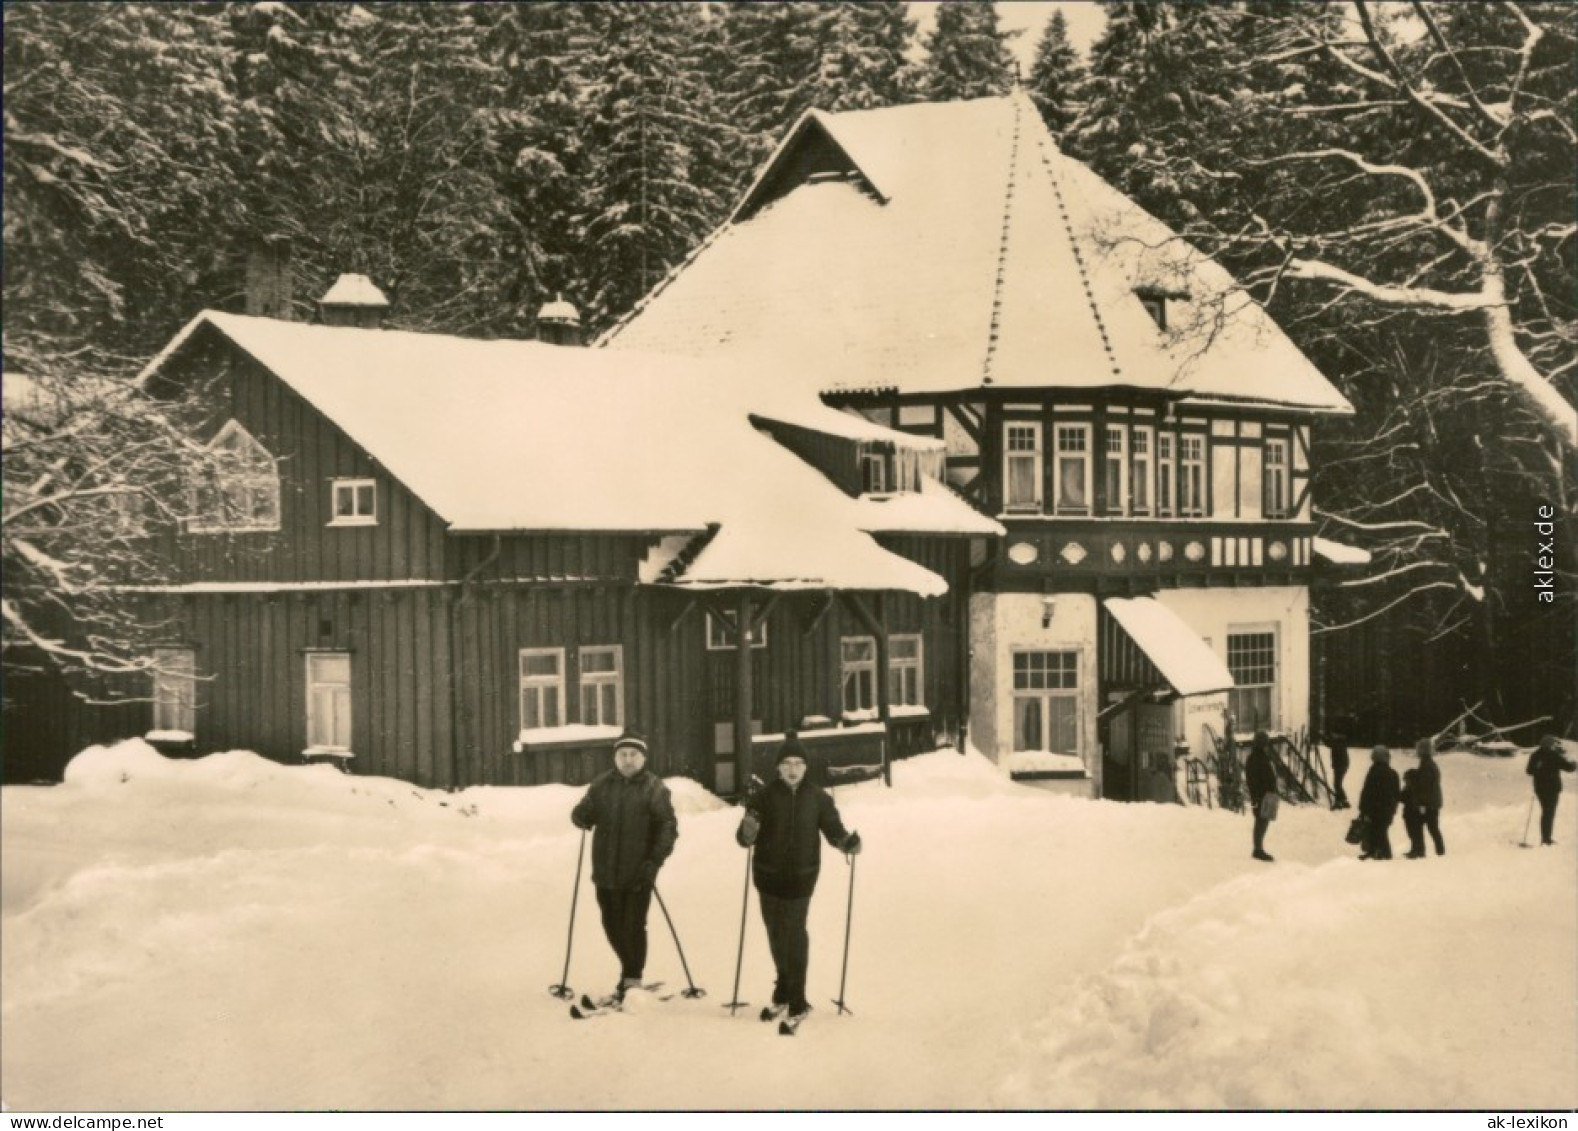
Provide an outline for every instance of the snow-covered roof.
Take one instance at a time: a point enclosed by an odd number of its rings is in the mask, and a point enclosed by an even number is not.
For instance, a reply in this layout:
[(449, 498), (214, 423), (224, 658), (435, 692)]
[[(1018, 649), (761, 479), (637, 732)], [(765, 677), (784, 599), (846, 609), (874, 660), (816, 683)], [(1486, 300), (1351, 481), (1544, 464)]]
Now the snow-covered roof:
[(341, 275), (320, 300), (324, 305), (386, 307), (390, 304), (383, 292), (365, 274), (347, 273)]
[(999, 536), (1007, 532), (1000, 523), (976, 510), (948, 486), (934, 479), (922, 478), (920, 492), (912, 492), (861, 496), (860, 503), (862, 509), (861, 528), (871, 533), (895, 533), (918, 532), (942, 534)]
[[(589, 531), (696, 532), (721, 527), (682, 575), (685, 584), (750, 584), (865, 589), (903, 589), (932, 596), (947, 591), (942, 578), (880, 547), (865, 530), (866, 508), (757, 427), (753, 415), (911, 445), (916, 439), (829, 408), (808, 391), (777, 382), (741, 380), (738, 368), (694, 359), (568, 348), (527, 341), (486, 341), (410, 332), (303, 324), (205, 311), (143, 371), (146, 380), (203, 326), (212, 327), (305, 398), (457, 531)], [(934, 511), (917, 516), (922, 531), (937, 523)]]
[(1102, 602), (1105, 608), (1146, 655), (1180, 696), (1204, 694), (1233, 688), (1234, 681), (1225, 664), (1195, 631), (1174, 612), (1153, 597), (1107, 598)]
[[(903, 392), (939, 392), (977, 388), (1122, 387), (1168, 391), (1188, 399), (1287, 406), (1317, 412), (1351, 413), (1351, 406), (1226, 273), (1081, 164), (1061, 154), (1026, 96), (1003, 97), (830, 114), (817, 112), (802, 119), (775, 160), (816, 125), (827, 131), (882, 200), (844, 179), (809, 180), (746, 218), (732, 222), (604, 338), (605, 344), (622, 349), (762, 357), (792, 362), (825, 390), (897, 389)], [(1168, 292), (1166, 331), (1148, 314), (1136, 290)]]

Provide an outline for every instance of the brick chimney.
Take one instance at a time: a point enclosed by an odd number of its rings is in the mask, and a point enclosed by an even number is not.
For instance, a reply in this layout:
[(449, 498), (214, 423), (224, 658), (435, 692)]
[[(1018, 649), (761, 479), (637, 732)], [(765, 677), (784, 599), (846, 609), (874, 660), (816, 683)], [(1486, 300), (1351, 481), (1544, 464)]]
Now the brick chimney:
[(249, 315), (289, 320), (294, 318), (293, 303), (294, 297), (292, 255), (289, 243), (282, 240), (262, 242), (249, 250), (245, 264), (244, 312)]
[(582, 346), (582, 328), (578, 309), (559, 295), (555, 300), (544, 304), (537, 313), (537, 338), (545, 343), (563, 346)]
[(366, 275), (347, 273), (341, 275), (319, 301), (320, 317), (323, 325), (380, 329), (382, 319), (389, 307), (388, 298)]

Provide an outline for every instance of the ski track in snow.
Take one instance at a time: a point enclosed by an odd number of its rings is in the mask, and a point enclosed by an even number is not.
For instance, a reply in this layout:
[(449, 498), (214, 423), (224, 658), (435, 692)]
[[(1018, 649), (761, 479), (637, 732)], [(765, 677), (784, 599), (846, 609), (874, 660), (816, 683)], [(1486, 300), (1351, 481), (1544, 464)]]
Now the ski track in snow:
[[(636, 995), (625, 1013), (576, 1025), (546, 987), (560, 980), (579, 835), (566, 820), (577, 788), (475, 789), (451, 796), (395, 782), (278, 766), (241, 752), (170, 763), (136, 742), (79, 756), (62, 787), (0, 790), (0, 1090), (11, 1110), (834, 1108), (1221, 1108), (1570, 1107), (1578, 1096), (1578, 979), (1575, 797), (1564, 798), (1554, 850), (1516, 848), (1528, 807), (1522, 761), (1445, 756), (1447, 858), (1360, 864), (1340, 839), (1348, 815), (1289, 805), (1267, 839), (1277, 865), (1252, 863), (1244, 817), (1205, 810), (1074, 801), (1007, 782), (978, 757), (942, 752), (897, 764), (893, 791), (871, 782), (836, 792), (847, 826), (861, 830), (846, 998), (854, 1017), (836, 1012), (849, 868), (828, 848), (810, 917), (812, 1015), (791, 1043), (755, 1017), (771, 988), (771, 965), (752, 892), (739, 995), (753, 1004), (729, 1016), (746, 856), (732, 841), (737, 812), (690, 783), (675, 783), (681, 838), (658, 883), (705, 999), (677, 997), (687, 983), (661, 910), (652, 908), (648, 973), (672, 1000)], [(617, 972), (598, 925), (587, 859), (568, 980), (577, 992), (607, 993)]]

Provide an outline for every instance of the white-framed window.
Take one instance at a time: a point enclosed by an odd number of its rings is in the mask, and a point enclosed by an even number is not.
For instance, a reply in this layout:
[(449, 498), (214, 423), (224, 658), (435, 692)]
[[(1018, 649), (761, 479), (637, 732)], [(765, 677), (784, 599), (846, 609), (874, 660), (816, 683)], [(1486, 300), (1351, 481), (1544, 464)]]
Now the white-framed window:
[(1090, 507), (1091, 463), (1090, 424), (1060, 424), (1055, 426), (1056, 456), (1054, 468), (1056, 511), (1060, 513), (1088, 514)]
[(1151, 463), (1152, 429), (1148, 427), (1136, 427), (1131, 434), (1131, 453), (1132, 474), (1130, 499), (1132, 512), (1136, 514), (1149, 514), (1151, 509)]
[(1039, 511), (1042, 506), (1043, 457), (1041, 424), (1032, 422), (1014, 422), (1004, 424), (1004, 508), (1009, 511)]
[(624, 722), (624, 683), (621, 645), (583, 646), (578, 653), (580, 700), (580, 720), (581, 724), (622, 726)]
[(331, 517), (329, 526), (354, 526), (377, 525), (376, 484), (372, 478), (356, 479), (336, 479), (331, 482)]
[(1018, 651), (1013, 653), (1013, 702), (1014, 724), (1013, 749), (1017, 751), (1041, 751), (1076, 755), (1080, 753), (1078, 735), (1079, 657), (1076, 650)]
[[(725, 624), (716, 618), (709, 612), (706, 616), (707, 650), (733, 650), (736, 646), (733, 633), (728, 630)], [(755, 648), (764, 648), (767, 644), (767, 623), (764, 619), (750, 630), (750, 647)]]
[(1157, 514), (1163, 516), (1171, 516), (1174, 508), (1175, 467), (1174, 451), (1175, 437), (1168, 433), (1160, 433), (1157, 437)]
[(1177, 493), (1178, 513), (1185, 516), (1200, 516), (1204, 514), (1205, 437), (1200, 435), (1181, 435), (1179, 439), (1179, 464)]
[(1277, 728), (1277, 670), (1278, 644), (1277, 631), (1275, 625), (1238, 628), (1229, 628), (1226, 638), (1227, 650), (1227, 665), (1236, 685), (1229, 691), (1229, 709), (1240, 731)]
[(193, 513), (187, 524), (188, 531), (199, 533), (278, 530), (280, 523), (280, 480), (276, 460), (238, 421), (230, 420), (207, 446), (210, 455), (198, 476), (193, 489)]
[(919, 634), (894, 634), (889, 637), (889, 700), (891, 706), (921, 706), (924, 702), (923, 637)]
[(1126, 427), (1110, 425), (1105, 428), (1103, 468), (1104, 472), (1105, 506), (1106, 512), (1112, 514), (1124, 514), (1128, 483), (1128, 436)]
[(862, 482), (863, 493), (874, 494), (886, 493), (894, 489), (889, 476), (889, 457), (881, 451), (867, 448), (861, 452)]
[(351, 656), (345, 652), (313, 652), (306, 655), (307, 752), (350, 752), (352, 748), (352, 725)]
[(196, 678), (195, 651), (189, 648), (161, 647), (153, 649), (150, 674), (152, 681), (152, 731), (196, 733)]
[(1290, 478), (1290, 443), (1286, 437), (1272, 437), (1267, 439), (1264, 451), (1264, 486), (1263, 505), (1265, 518), (1285, 518), (1289, 516), (1291, 505)]
[(841, 704), (844, 715), (874, 711), (876, 707), (876, 645), (874, 637), (842, 637), (841, 642)]
[(522, 730), (562, 726), (565, 722), (565, 650), (561, 648), (524, 648), (519, 651), (519, 674), (520, 724)]

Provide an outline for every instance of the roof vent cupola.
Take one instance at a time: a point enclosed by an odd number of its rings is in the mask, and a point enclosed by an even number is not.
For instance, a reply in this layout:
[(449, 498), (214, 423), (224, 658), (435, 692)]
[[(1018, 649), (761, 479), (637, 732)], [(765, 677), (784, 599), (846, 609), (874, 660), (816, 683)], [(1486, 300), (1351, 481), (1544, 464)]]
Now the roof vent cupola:
[(559, 295), (553, 301), (545, 303), (537, 313), (537, 337), (544, 343), (563, 346), (580, 346), (582, 342), (582, 329), (580, 316), (576, 307)]
[(323, 324), (333, 326), (346, 326), (379, 329), (390, 304), (386, 296), (365, 274), (346, 273), (341, 275), (330, 289), (319, 299), (320, 316)]

